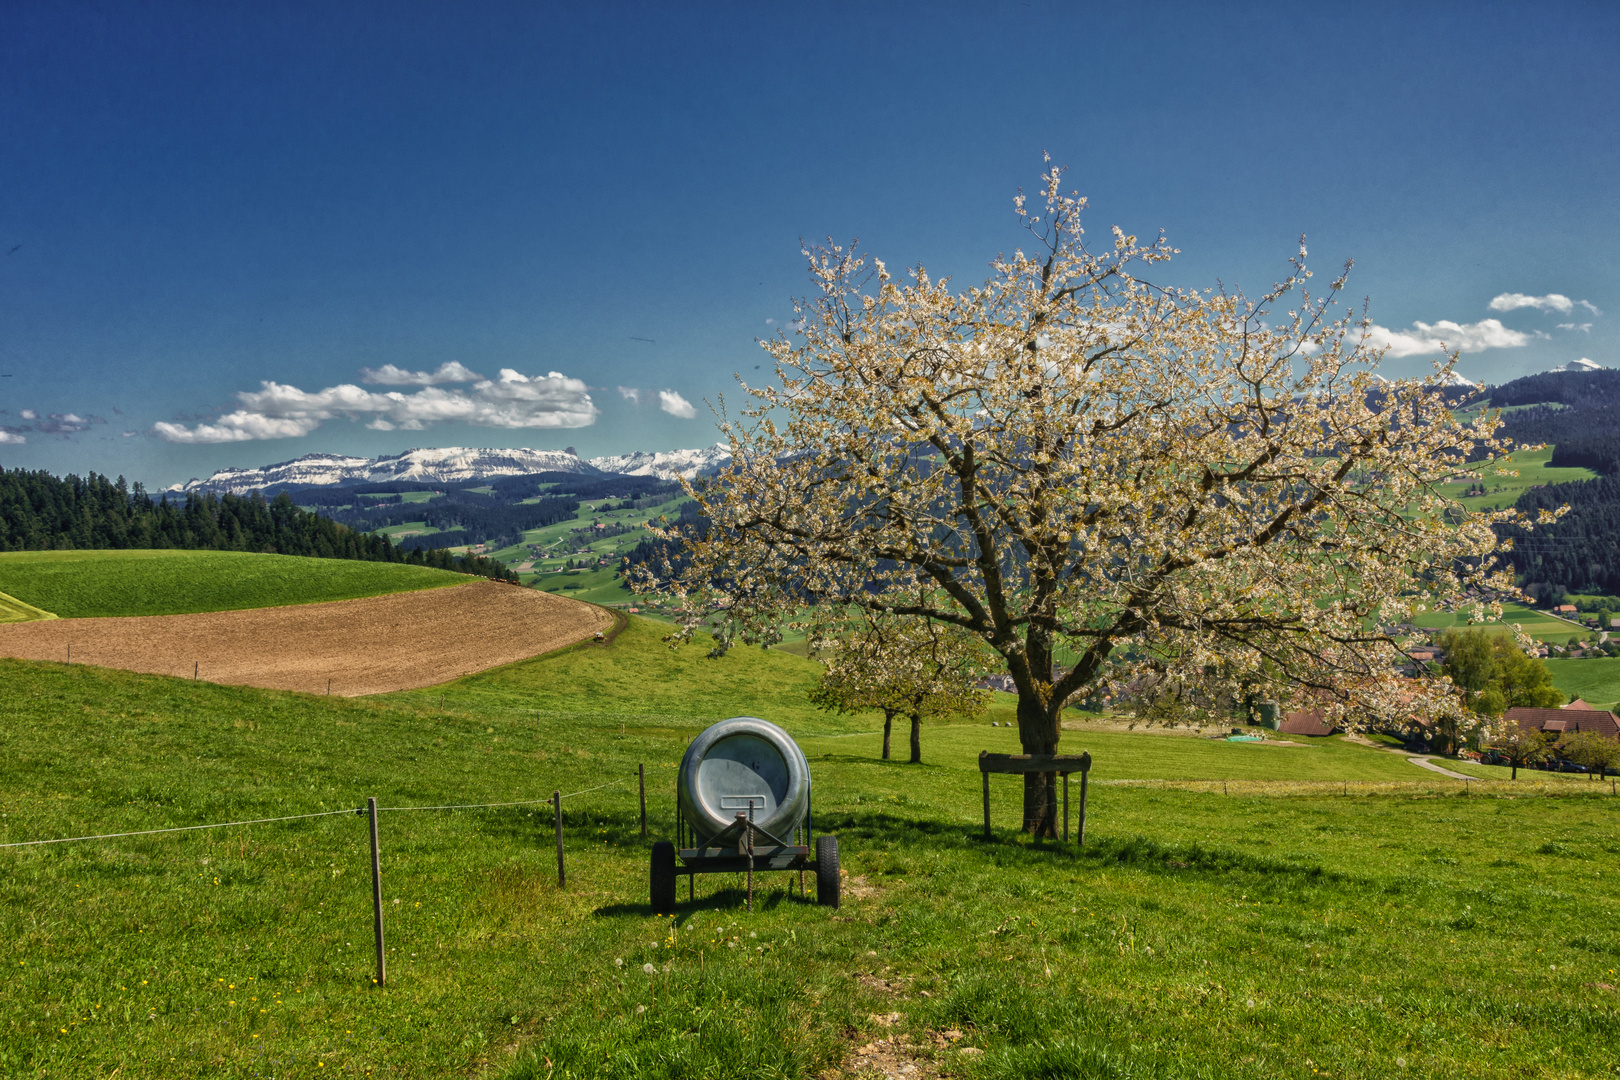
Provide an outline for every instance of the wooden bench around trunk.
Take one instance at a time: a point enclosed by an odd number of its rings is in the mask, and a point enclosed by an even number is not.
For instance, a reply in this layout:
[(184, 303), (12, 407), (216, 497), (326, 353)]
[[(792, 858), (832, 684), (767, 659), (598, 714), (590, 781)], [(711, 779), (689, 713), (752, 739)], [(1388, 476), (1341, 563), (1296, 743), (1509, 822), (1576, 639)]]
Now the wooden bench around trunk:
[(1081, 784), (1077, 836), (1078, 845), (1084, 847), (1088, 777), (1092, 761), (1089, 752), (1073, 755), (996, 754), (981, 751), (979, 758), (983, 789), (984, 833), (987, 840), (991, 835), (989, 776), (993, 773), (1014, 774), (1043, 773), (1057, 773), (1063, 778), (1063, 841), (1067, 843), (1069, 836), (1069, 774), (1078, 771), (1081, 776)]

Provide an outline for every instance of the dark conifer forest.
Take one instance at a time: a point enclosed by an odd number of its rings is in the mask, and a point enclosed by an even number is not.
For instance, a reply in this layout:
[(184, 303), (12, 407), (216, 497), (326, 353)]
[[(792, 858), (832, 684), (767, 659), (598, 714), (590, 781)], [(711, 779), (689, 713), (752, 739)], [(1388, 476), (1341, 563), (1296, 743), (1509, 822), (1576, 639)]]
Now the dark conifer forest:
[(403, 550), (384, 535), (360, 531), (298, 507), (285, 492), (268, 501), (257, 492), (245, 496), (192, 493), (173, 501), (165, 494), (155, 499), (138, 483), (132, 490), (121, 476), (116, 481), (100, 475), (56, 477), (46, 471), (0, 470), (0, 551), (91, 549), (192, 549), (240, 551), (426, 565), (503, 580), (517, 580), (504, 566), (480, 556), (454, 554), (443, 548)]
[(1515, 540), (1511, 560), (1520, 583), (1548, 602), (1557, 602), (1566, 594), (1620, 594), (1620, 371), (1547, 372), (1522, 378), (1489, 390), (1490, 402), (1494, 407), (1527, 406), (1505, 414), (1504, 433), (1521, 444), (1550, 444), (1554, 448), (1549, 465), (1587, 468), (1601, 475), (1594, 480), (1532, 488), (1517, 499), (1516, 508), (1527, 513), (1569, 505), (1569, 511), (1558, 523), (1528, 532), (1515, 529), (1500, 530)]

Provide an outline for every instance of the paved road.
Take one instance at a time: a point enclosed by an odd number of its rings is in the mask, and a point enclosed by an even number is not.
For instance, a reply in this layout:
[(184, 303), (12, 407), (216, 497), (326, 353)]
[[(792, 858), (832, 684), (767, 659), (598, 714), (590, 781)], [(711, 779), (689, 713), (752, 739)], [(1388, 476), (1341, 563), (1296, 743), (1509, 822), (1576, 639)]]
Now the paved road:
[(1459, 773), (1440, 766), (1425, 757), (1408, 757), (1407, 760), (1412, 764), (1451, 778), (1466, 780), (1473, 780), (1478, 778)]

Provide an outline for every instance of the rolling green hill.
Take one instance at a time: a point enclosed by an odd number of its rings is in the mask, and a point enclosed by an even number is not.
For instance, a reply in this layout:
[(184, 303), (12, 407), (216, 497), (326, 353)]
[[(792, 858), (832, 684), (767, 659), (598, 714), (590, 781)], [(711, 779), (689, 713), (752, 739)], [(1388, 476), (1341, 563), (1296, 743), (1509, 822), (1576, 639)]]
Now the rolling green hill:
[(1560, 690), (1574, 697), (1578, 697), (1599, 708), (1610, 708), (1620, 703), (1620, 658), (1594, 657), (1579, 659), (1550, 659), (1545, 662), (1553, 677), (1553, 683)]
[[(325, 698), (54, 664), (0, 661), (9, 711), (0, 731), (0, 843), (328, 812), (330, 816), (0, 851), (0, 1072), (27, 1076), (476, 1075), (507, 1079), (848, 1076), (876, 1045), (924, 1077), (1107, 1077), (1444, 1076), (1609, 1075), (1620, 1062), (1620, 1015), (1593, 985), (1612, 982), (1617, 945), (1608, 879), (1619, 803), (1590, 782), (1465, 785), (1413, 768), (1398, 756), (1332, 739), (1297, 748), (1234, 745), (1169, 734), (1068, 731), (1063, 748), (1095, 754), (1087, 847), (1031, 844), (1017, 835), (1018, 781), (994, 777), (994, 838), (981, 838), (977, 750), (1011, 748), (1012, 731), (983, 725), (930, 725), (921, 766), (876, 761), (872, 718), (820, 715), (798, 693), (814, 666), (779, 651), (741, 650), (711, 661), (701, 647), (670, 654), (656, 625), (636, 620), (608, 646), (585, 645), (427, 690), (367, 699)], [(759, 874), (754, 912), (744, 911), (741, 879), (709, 877), (667, 918), (646, 909), (648, 844), (674, 833), (672, 782), (689, 738), (712, 718), (736, 712), (781, 720), (798, 735), (812, 762), (817, 830), (838, 835), (847, 879), (839, 913), (802, 901), (789, 874)], [(370, 986), (372, 897), (366, 822), (351, 812), (371, 795), (384, 807), (510, 806), (383, 810), (379, 822), (389, 975), (386, 989)], [(1129, 783), (1153, 777), (1317, 777), (1315, 785), (1246, 781), (1194, 791)], [(558, 887), (549, 797), (561, 790), (569, 881)], [(638, 832), (636, 766), (647, 766), (649, 838)]]
[(168, 550), (16, 552), (0, 554), (0, 592), (60, 617), (89, 617), (175, 614), (312, 603), (463, 584), (474, 578), (444, 570), (403, 564), (213, 551)]
[(0, 593), (0, 624), (56, 618), (55, 614), (30, 605), (4, 593)]
[[(1474, 510), (1509, 508), (1527, 490), (1534, 487), (1593, 479), (1598, 475), (1590, 469), (1579, 467), (1553, 467), (1549, 463), (1554, 451), (1552, 447), (1537, 451), (1518, 451), (1502, 462), (1479, 462), (1470, 466), (1469, 470), (1486, 489), (1486, 494), (1467, 496), (1462, 494), (1476, 482), (1472, 480), (1442, 486), (1441, 491)], [(1518, 474), (1507, 476), (1496, 475), (1498, 468)]]

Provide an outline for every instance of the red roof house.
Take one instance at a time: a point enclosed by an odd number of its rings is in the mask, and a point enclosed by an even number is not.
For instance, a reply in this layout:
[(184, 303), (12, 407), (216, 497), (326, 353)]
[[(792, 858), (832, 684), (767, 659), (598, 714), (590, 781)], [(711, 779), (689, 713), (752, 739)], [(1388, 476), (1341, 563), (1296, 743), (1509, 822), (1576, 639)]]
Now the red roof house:
[(1585, 709), (1512, 707), (1504, 715), (1504, 720), (1516, 723), (1524, 730), (1536, 730), (1554, 738), (1578, 731), (1594, 731), (1611, 738), (1620, 737), (1620, 719), (1608, 710)]
[(1326, 722), (1321, 711), (1313, 710), (1304, 712), (1289, 712), (1277, 728), (1279, 734), (1319, 737), (1331, 735), (1334, 731)]

